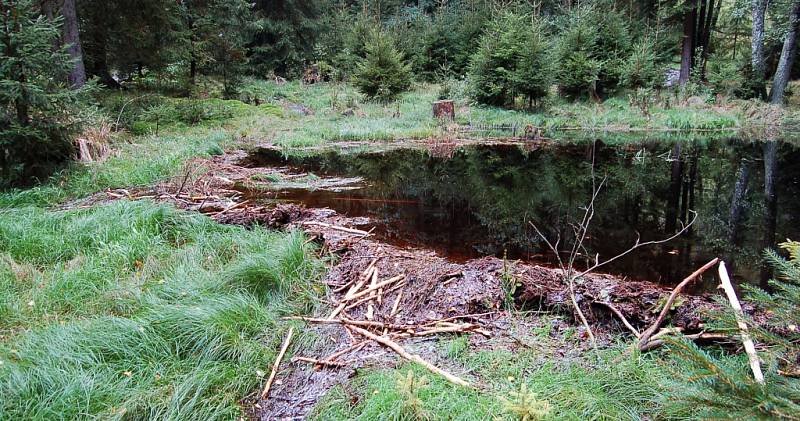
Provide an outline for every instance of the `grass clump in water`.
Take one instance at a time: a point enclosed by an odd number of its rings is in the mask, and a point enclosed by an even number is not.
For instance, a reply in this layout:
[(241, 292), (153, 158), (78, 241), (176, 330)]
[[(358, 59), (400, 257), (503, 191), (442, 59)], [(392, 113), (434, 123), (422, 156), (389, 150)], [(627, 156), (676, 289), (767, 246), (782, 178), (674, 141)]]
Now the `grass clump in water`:
[(119, 202), (86, 210), (48, 211), (31, 207), (0, 211), (0, 386), (0, 419), (229, 419), (241, 416), (240, 400), (263, 383), (263, 371), (274, 358), (286, 327), (277, 321), (281, 315), (310, 307), (311, 283), (321, 271), (300, 233), (278, 234), (257, 227), (251, 230), (218, 224), (205, 217), (188, 214), (148, 202)]

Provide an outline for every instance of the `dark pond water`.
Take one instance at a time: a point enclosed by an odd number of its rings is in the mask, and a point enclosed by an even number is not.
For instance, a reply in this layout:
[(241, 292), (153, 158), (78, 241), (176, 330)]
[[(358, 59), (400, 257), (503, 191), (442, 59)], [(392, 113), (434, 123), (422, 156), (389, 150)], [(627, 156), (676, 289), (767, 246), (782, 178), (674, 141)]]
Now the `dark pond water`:
[[(250, 157), (254, 166), (286, 166), (320, 176), (361, 177), (366, 181), (356, 189), (340, 191), (285, 188), (276, 193), (280, 200), (301, 202), (311, 207), (328, 207), (349, 216), (368, 216), (375, 221), (375, 231), (381, 239), (395, 244), (425, 247), (456, 260), (492, 255), (552, 264), (556, 260), (530, 224), (534, 223), (552, 239), (560, 237), (563, 250), (569, 249), (574, 240), (573, 227), (581, 219), (592, 192), (592, 161), (596, 183), (606, 180), (598, 196), (586, 246), (586, 254), (604, 260), (628, 248), (640, 234), (643, 241), (666, 238), (697, 212), (697, 220), (688, 233), (666, 244), (642, 248), (602, 269), (608, 273), (673, 284), (716, 255), (726, 259), (740, 281), (759, 283), (761, 276), (761, 253), (765, 245), (774, 245), (786, 238), (800, 238), (797, 213), (800, 208), (800, 150), (786, 143), (769, 144), (723, 140), (704, 141), (665, 141), (608, 145), (598, 141), (539, 146), (471, 146), (433, 153), (423, 149), (401, 149), (365, 152), (322, 152), (304, 157), (283, 158), (279, 153), (263, 149)], [(773, 180), (776, 201), (766, 200), (765, 181)], [(765, 178), (765, 162), (770, 169)]]

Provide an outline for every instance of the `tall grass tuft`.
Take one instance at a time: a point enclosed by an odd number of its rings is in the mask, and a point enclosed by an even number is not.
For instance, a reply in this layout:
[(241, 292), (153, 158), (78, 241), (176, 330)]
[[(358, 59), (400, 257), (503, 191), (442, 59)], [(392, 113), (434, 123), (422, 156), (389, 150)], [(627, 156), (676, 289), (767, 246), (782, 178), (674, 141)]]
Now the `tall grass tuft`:
[(310, 307), (311, 284), (319, 277), (319, 267), (301, 233), (279, 234), (256, 227), (251, 230), (217, 224), (209, 219), (148, 202), (118, 202), (86, 210), (52, 211), (30, 208), (0, 211), (0, 393), (0, 419), (231, 419), (241, 416), (240, 400), (262, 382), (263, 371), (274, 357), (285, 328), (279, 321), (280, 312)]

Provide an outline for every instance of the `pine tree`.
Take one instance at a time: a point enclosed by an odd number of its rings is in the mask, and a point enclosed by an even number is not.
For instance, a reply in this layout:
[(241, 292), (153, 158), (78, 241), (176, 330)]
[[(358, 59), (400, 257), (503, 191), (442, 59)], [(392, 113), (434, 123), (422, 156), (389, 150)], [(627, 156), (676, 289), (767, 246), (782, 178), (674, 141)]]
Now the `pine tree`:
[(366, 47), (366, 57), (358, 63), (356, 72), (353, 78), (353, 82), (357, 89), (369, 98), (384, 101), (394, 100), (411, 86), (411, 67), (404, 59), (403, 55), (394, 47), (391, 37), (381, 32), (374, 32)]
[[(800, 412), (800, 381), (797, 377), (800, 365), (800, 262), (800, 242), (788, 242), (781, 245), (789, 254), (789, 259), (784, 259), (772, 250), (766, 251), (766, 257), (775, 270), (778, 278), (769, 282), (774, 291), (770, 293), (753, 286), (742, 286), (747, 293), (745, 299), (761, 308), (770, 318), (764, 323), (759, 325), (752, 320), (748, 322), (750, 333), (760, 345), (759, 356), (766, 362), (765, 383), (761, 384), (755, 381), (744, 356), (715, 356), (684, 340), (672, 340), (670, 348), (677, 357), (681, 373), (668, 398), (684, 410), (688, 410), (702, 419), (797, 419)], [(735, 316), (726, 311), (714, 314), (710, 328), (723, 331), (738, 332)]]
[(69, 135), (74, 128), (74, 122), (67, 112), (73, 112), (80, 95), (88, 88), (73, 90), (67, 85), (67, 77), (75, 66), (66, 46), (52, 51), (60, 34), (59, 26), (60, 18), (52, 21), (39, 14), (31, 0), (0, 0), (0, 100), (0, 187), (46, 175), (53, 165), (65, 162), (72, 154), (72, 146)]

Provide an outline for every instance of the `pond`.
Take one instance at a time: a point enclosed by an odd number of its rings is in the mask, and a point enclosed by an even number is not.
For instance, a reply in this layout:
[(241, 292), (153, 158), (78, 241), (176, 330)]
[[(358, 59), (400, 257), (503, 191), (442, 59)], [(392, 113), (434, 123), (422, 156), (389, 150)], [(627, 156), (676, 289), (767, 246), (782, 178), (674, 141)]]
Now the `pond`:
[[(740, 282), (760, 282), (763, 245), (800, 237), (797, 211), (800, 207), (800, 150), (787, 143), (767, 143), (730, 140), (700, 141), (649, 141), (606, 144), (601, 141), (460, 146), (404, 147), (349, 151), (331, 150), (286, 157), (272, 149), (259, 149), (250, 156), (250, 166), (286, 166), (297, 173), (310, 173), (322, 177), (358, 177), (364, 181), (330, 188), (311, 189), (295, 185), (283, 185), (268, 195), (269, 199), (303, 203), (310, 207), (328, 207), (351, 217), (368, 216), (378, 239), (395, 244), (430, 249), (458, 261), (488, 255), (553, 265), (557, 259), (534, 229), (533, 223), (552, 241), (560, 237), (559, 250), (567, 255), (574, 242), (574, 227), (581, 221), (595, 185), (602, 185), (597, 196), (587, 238), (577, 265), (584, 266), (598, 255), (601, 261), (628, 249), (640, 234), (642, 241), (665, 239), (697, 215), (696, 221), (682, 236), (667, 243), (641, 248), (604, 267), (602, 271), (632, 278), (674, 284), (716, 255), (725, 258)], [(775, 201), (767, 200), (764, 182), (773, 181)], [(769, 164), (771, 177), (765, 177), (765, 162)]]

